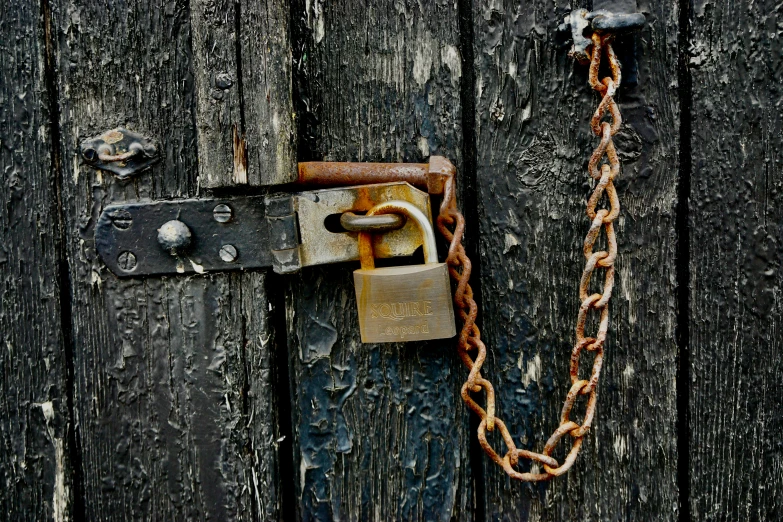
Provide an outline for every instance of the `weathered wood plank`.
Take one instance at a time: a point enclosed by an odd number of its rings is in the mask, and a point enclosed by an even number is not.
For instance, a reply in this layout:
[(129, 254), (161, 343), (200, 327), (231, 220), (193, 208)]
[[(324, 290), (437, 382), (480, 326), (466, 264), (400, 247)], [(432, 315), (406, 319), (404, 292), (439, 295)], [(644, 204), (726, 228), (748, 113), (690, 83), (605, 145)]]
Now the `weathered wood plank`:
[[(232, 298), (241, 297), (241, 305), (238, 311), (241, 315), (244, 328), (244, 368), (247, 378), (246, 388), (243, 392), (245, 425), (248, 432), (247, 444), (252, 455), (252, 461), (243, 467), (244, 482), (250, 489), (254, 504), (255, 519), (261, 521), (279, 520), (284, 517), (282, 502), (285, 489), (291, 490), (293, 485), (283, 481), (292, 474), (281, 471), (281, 465), (290, 466), (289, 462), (281, 462), (279, 446), (283, 442), (279, 420), (282, 414), (286, 416), (284, 422), (289, 423), (288, 413), (281, 410), (281, 403), (278, 397), (278, 388), (281, 381), (276, 372), (278, 366), (287, 364), (286, 348), (276, 343), (275, 330), (272, 326), (270, 296), (278, 290), (279, 286), (265, 270), (233, 277)], [(234, 429), (243, 429), (241, 425)]]
[(244, 143), (240, 140), (243, 133), (236, 40), (236, 10), (238, 6), (237, 0), (194, 0), (191, 5), (192, 40), (193, 48), (193, 72), (196, 90), (196, 117), (199, 154), (199, 182), (203, 187), (224, 186), (247, 183), (247, 166)]
[(270, 0), (263, 2), (246, 0), (241, 3), (239, 34), (242, 63), (242, 80), (245, 133), (248, 152), (248, 182), (252, 185), (273, 185), (293, 182), (297, 179), (296, 134), (292, 96), (292, 50), (290, 36), (291, 2), (284, 0)]
[(14, 0), (0, 10), (0, 184), (0, 376), (0, 518), (7, 520), (70, 520), (73, 515), (73, 490), (68, 431), (72, 428), (68, 410), (67, 359), (60, 313), (61, 288), (59, 279), (61, 259), (56, 187), (53, 180), (50, 98), (47, 94), (45, 24), (40, 1)]
[[(568, 368), (578, 307), (578, 285), (584, 262), (581, 245), (589, 225), (583, 208), (591, 184), (584, 165), (597, 140), (590, 136), (588, 122), (599, 100), (587, 85), (586, 69), (573, 63), (556, 43), (555, 29), (565, 13), (550, 2), (481, 1), (474, 2), (477, 151), (484, 334), (490, 351), (484, 373), (496, 386), (498, 410), (520, 447), (540, 451), (557, 424), (570, 383)], [(618, 96), (625, 123), (616, 141), (624, 164), (617, 187), (623, 207), (617, 227), (619, 250), (610, 331), (600, 386), (596, 421), (578, 460), (567, 476), (539, 486), (512, 483), (496, 465), (485, 459), (484, 471), (486, 520), (673, 520), (677, 518), (676, 458), (674, 205), (676, 200), (678, 133), (676, 3), (671, 1), (654, 4), (627, 2), (621, 7), (648, 12), (648, 27), (639, 38), (639, 85), (624, 85)], [(618, 4), (593, 6), (618, 10)], [(554, 453), (562, 463), (563, 447)]]
[[(295, 448), (297, 518), (304, 520), (471, 520), (473, 495), (468, 466), (468, 415), (458, 395), (464, 373), (454, 352), (454, 341), (384, 345), (361, 345), (351, 273), (359, 264), (303, 270), (299, 279), (290, 285), (287, 297), (288, 334), (291, 363)], [(378, 161), (424, 161), (432, 154), (441, 154), (461, 163), (460, 65), (456, 7), (453, 2), (295, 2), (294, 63), (301, 160)]]
[(782, 292), (783, 234), (783, 118), (780, 107), (783, 61), (780, 50), (780, 5), (773, 2), (697, 2), (693, 4), (690, 68), (693, 80), (692, 137), (693, 169), (690, 204), (691, 347), (690, 440), (690, 504), (692, 520), (780, 520), (783, 516), (783, 447), (781, 443), (783, 399), (779, 381), (783, 372)]
[(296, 179), (294, 118), (291, 93), (291, 50), (289, 32), (289, 7), (287, 2), (280, 0), (265, 2), (225, 0), (196, 0), (192, 5), (194, 60), (194, 75), (196, 87), (196, 114), (200, 156), (199, 161), (200, 185), (206, 187), (222, 187), (240, 185), (273, 185), (291, 182)]
[[(67, 245), (73, 289), (72, 297), (76, 400), (87, 520), (175, 519), (247, 520), (276, 518), (274, 432), (269, 397), (261, 392), (269, 379), (268, 304), (263, 297), (264, 273), (118, 280), (97, 259), (93, 242), (93, 222), (107, 203), (148, 198), (188, 197), (197, 195), (197, 146), (193, 115), (194, 91), (190, 41), (190, 17), (186, 3), (149, 0), (111, 8), (79, 0), (58, 0), (55, 16), (59, 47), (60, 90), (63, 163), (63, 203), (67, 217)], [(85, 166), (78, 157), (79, 141), (120, 125), (159, 139), (162, 161), (130, 182), (118, 182), (112, 175)]]

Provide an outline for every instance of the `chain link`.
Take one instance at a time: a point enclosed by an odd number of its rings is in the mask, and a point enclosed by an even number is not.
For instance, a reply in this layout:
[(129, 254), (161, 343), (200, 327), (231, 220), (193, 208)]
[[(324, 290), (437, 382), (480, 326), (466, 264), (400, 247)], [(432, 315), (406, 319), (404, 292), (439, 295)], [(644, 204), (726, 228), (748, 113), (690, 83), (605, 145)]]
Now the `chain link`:
[[(603, 97), (590, 122), (593, 133), (601, 138), (588, 163), (588, 172), (597, 183), (587, 203), (586, 213), (591, 221), (584, 243), (585, 266), (579, 286), (580, 305), (576, 327), (576, 341), (571, 355), (570, 366), (571, 385), (561, 413), (560, 424), (545, 444), (542, 454), (517, 448), (506, 425), (495, 413), (495, 393), (492, 384), (480, 373), (487, 353), (476, 324), (477, 308), (470, 285), (471, 263), (462, 244), (466, 221), (456, 206), (454, 177), (447, 180), (437, 222), (440, 232), (450, 245), (447, 261), (451, 277), (457, 282), (454, 301), (463, 324), (458, 341), (458, 354), (470, 371), (460, 393), (467, 406), (481, 418), (478, 430), (478, 440), (489, 457), (504, 469), (510, 477), (523, 481), (543, 481), (566, 473), (576, 460), (584, 438), (592, 426), (597, 399), (597, 386), (600, 375), (609, 320), (609, 303), (614, 282), (614, 263), (618, 251), (613, 223), (619, 215), (620, 205), (613, 181), (620, 171), (620, 163), (612, 138), (620, 128), (622, 120), (614, 95), (621, 82), (620, 64), (611, 45), (611, 36), (594, 34), (589, 72), (589, 85)], [(579, 379), (580, 357), (584, 349), (595, 354), (589, 380)], [(590, 294), (588, 288), (592, 276), (597, 267), (605, 270), (603, 292)], [(585, 416), (580, 425), (570, 419), (571, 411), (580, 396), (587, 396)], [(566, 435), (571, 436), (571, 447), (562, 465), (552, 455), (555, 448)], [(499, 431), (507, 449), (502, 457), (489, 443), (486, 432)], [(595, 337), (585, 337), (585, 325), (592, 310), (599, 315), (598, 331)], [(544, 473), (516, 471), (520, 458), (542, 465)], [(593, 252), (594, 247), (602, 228), (606, 232), (607, 251)], [(604, 53), (612, 75), (599, 80), (598, 75)], [(484, 409), (470, 394), (483, 391), (486, 396)], [(604, 195), (608, 198), (610, 209), (595, 210)], [(612, 122), (603, 120), (608, 113)], [(608, 162), (600, 164), (605, 156)]]

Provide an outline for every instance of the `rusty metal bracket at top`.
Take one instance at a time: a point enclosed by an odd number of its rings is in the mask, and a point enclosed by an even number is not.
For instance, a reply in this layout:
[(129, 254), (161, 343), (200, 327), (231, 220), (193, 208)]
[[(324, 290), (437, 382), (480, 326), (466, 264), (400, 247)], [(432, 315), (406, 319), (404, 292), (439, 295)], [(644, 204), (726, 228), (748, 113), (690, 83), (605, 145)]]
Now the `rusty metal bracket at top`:
[(426, 191), (430, 194), (443, 194), (447, 180), (455, 175), (456, 168), (447, 158), (439, 156), (431, 156), (428, 163), (374, 163), (352, 162), (304, 162), (298, 164), (298, 185), (310, 187), (329, 187), (353, 185), (363, 185), (399, 181), (403, 181)]

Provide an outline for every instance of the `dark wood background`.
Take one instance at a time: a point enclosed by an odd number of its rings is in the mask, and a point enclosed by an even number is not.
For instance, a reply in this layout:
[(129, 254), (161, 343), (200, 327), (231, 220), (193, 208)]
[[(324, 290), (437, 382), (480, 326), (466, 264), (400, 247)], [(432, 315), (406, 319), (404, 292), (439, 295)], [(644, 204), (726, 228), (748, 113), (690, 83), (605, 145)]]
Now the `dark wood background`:
[[(783, 365), (782, 296), (783, 228), (781, 8), (773, 2), (604, 0), (570, 5), (541, 0), (293, 0), (13, 0), (0, 11), (0, 445), (1, 520), (331, 520), (554, 521), (585, 520), (769, 521), (783, 519)], [(595, 144), (587, 125), (598, 98), (587, 86), (586, 69), (573, 63), (555, 28), (572, 7), (645, 12), (648, 26), (634, 39), (617, 44), (626, 61), (625, 80), (618, 97), (625, 121), (617, 140), (622, 160), (618, 271), (596, 423), (569, 475), (545, 484), (514, 484), (484, 456), (475, 438), (476, 422), (458, 396), (466, 373), (451, 342), (363, 346), (359, 340), (350, 264), (305, 269), (298, 276), (278, 276), (265, 271), (117, 280), (94, 253), (93, 226), (108, 203), (267, 191), (265, 186), (293, 181), (296, 161), (425, 161), (431, 155), (447, 155), (456, 165), (484, 337), (490, 349), (485, 372), (498, 391), (498, 409), (521, 448), (539, 450), (556, 425), (567, 386), (589, 188), (586, 161)], [(80, 162), (78, 142), (120, 125), (158, 139), (163, 160), (128, 183)]]

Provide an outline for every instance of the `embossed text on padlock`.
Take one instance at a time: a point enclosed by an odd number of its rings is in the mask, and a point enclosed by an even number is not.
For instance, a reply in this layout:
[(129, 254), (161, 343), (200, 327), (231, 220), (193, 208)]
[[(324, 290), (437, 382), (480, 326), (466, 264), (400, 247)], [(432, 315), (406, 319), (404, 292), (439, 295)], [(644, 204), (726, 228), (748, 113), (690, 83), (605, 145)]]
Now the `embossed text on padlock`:
[(362, 343), (400, 342), (454, 337), (456, 332), (448, 270), (446, 264), (437, 262), (437, 253), (432, 226), (426, 216), (416, 206), (404, 201), (387, 201), (372, 208), (367, 214), (401, 213), (416, 223), (422, 232), (425, 260), (425, 264), (421, 265), (375, 268), (370, 233), (359, 233), (359, 246), (362, 268), (354, 272), (354, 278)]

